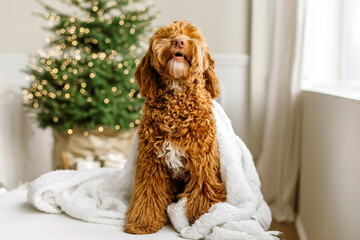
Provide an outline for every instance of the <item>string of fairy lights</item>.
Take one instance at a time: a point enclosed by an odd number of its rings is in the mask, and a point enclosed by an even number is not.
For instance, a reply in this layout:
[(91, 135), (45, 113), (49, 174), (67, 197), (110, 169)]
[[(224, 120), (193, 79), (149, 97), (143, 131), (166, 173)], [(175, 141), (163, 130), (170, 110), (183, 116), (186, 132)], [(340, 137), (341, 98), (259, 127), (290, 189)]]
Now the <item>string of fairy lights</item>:
[[(65, 119), (64, 112), (74, 113), (73, 106), (80, 107), (79, 115), (88, 116), (87, 113), (80, 114), (81, 110), (86, 111), (83, 106), (89, 106), (89, 113), (95, 105), (102, 109), (110, 108), (102, 114), (107, 115), (110, 110), (115, 112), (119, 109), (126, 109), (126, 115), (119, 111), (118, 116), (123, 116), (108, 124), (91, 123), (94, 129), (82, 128), (83, 135), (88, 137), (92, 130), (102, 132), (108, 128), (116, 130), (133, 128), (140, 124), (139, 114), (143, 100), (134, 79), (133, 74), (140, 61), (140, 55), (147, 47), (147, 41), (146, 30), (153, 19), (159, 16), (158, 12), (152, 16), (148, 10), (152, 3), (142, 4), (136, 4), (131, 0), (106, 1), (102, 0), (59, 0), (73, 7), (77, 7), (85, 13), (80, 16), (63, 14), (43, 3), (44, 8), (50, 12), (42, 15), (48, 22), (49, 29), (53, 32), (44, 40), (48, 47), (38, 50), (38, 57), (31, 59), (26, 80), (31, 82), (30, 86), (23, 90), (24, 95), (23, 99), (26, 110), (32, 109), (42, 126), (52, 126), (58, 128), (71, 136), (84, 119), (79, 119), (80, 123), (72, 119)], [(95, 112), (91, 118), (104, 117), (98, 116), (99, 112)], [(116, 9), (120, 14), (113, 13)]]

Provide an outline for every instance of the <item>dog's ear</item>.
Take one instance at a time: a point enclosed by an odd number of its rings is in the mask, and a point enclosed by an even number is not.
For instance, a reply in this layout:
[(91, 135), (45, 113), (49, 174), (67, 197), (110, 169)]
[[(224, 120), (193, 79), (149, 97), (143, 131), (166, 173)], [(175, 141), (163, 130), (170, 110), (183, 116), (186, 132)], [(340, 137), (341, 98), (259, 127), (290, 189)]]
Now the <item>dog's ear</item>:
[(151, 43), (150, 46), (147, 52), (143, 58), (142, 58), (141, 62), (137, 68), (135, 74), (135, 78), (139, 86), (141, 95), (146, 98), (155, 98), (158, 87), (157, 81), (158, 77), (158, 74), (151, 64), (151, 54), (152, 56)]
[(218, 78), (215, 72), (215, 62), (214, 60), (210, 54), (209, 48), (207, 46), (206, 55), (206, 59), (208, 63), (208, 66), (204, 73), (205, 81), (206, 81), (205, 84), (206, 89), (210, 92), (212, 98), (215, 99), (220, 93), (219, 83)]

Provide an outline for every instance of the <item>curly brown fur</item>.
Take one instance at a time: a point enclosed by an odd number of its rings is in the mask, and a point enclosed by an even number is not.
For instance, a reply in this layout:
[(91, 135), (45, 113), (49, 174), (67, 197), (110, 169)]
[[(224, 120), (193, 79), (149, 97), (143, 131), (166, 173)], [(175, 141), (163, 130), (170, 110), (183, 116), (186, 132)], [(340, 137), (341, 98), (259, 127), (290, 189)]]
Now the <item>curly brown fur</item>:
[(198, 28), (185, 21), (176, 21), (156, 31), (150, 41), (149, 49), (139, 65), (135, 74), (141, 93), (146, 99), (143, 109), (143, 114), (138, 133), (139, 139), (134, 191), (126, 217), (125, 231), (129, 233), (144, 234), (156, 232), (164, 226), (168, 220), (166, 210), (169, 204), (180, 198), (187, 198), (186, 207), (186, 212), (191, 225), (215, 203), (225, 201), (226, 197), (225, 187), (221, 180), (215, 121), (212, 111), (212, 99), (217, 97), (219, 93), (218, 79), (214, 70), (214, 61), (211, 56), (205, 40)]

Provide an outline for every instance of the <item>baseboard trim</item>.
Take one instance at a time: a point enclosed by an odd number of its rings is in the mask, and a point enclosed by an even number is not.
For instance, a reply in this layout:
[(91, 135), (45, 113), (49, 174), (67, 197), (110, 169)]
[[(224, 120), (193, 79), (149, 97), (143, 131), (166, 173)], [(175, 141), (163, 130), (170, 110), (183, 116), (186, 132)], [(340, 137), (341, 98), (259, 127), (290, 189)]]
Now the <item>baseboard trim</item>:
[(298, 214), (295, 220), (295, 226), (298, 233), (299, 239), (302, 240), (308, 240), (304, 226), (302, 221), (299, 215)]

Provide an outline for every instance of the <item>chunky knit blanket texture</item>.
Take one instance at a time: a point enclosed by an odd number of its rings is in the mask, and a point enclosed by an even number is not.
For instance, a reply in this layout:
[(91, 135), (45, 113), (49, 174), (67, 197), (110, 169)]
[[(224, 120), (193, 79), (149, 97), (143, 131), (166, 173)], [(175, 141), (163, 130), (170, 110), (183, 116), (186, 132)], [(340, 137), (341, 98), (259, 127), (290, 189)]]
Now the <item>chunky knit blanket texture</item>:
[[(268, 230), (272, 219), (270, 210), (263, 198), (260, 188), (260, 181), (253, 162), (251, 154), (243, 142), (234, 132), (230, 120), (220, 105), (214, 101), (213, 111), (216, 121), (218, 146), (220, 154), (221, 176), (223, 181), (226, 185), (227, 195), (226, 202), (215, 204), (191, 226), (185, 212), (186, 198), (168, 206), (168, 212), (170, 221), (183, 238), (192, 239), (207, 239), (218, 240), (222, 239), (251, 240), (273, 240), (277, 239), (278, 232)], [(90, 170), (75, 171), (71, 170), (62, 170), (50, 172), (41, 176), (31, 183), (28, 192), (28, 199), (37, 209), (49, 213), (65, 213), (72, 217), (90, 222), (125, 226), (125, 216), (132, 194), (137, 153), (137, 138), (135, 137), (128, 161), (123, 169), (105, 168)]]

